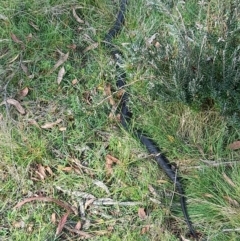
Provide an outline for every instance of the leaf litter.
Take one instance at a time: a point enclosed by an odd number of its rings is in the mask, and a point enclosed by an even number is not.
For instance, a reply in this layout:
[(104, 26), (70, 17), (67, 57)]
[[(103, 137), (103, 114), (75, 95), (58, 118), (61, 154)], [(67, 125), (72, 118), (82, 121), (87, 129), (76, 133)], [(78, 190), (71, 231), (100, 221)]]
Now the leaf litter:
[(144, 218), (145, 220), (147, 216), (144, 208), (139, 208), (138, 210), (138, 214), (139, 218), (143, 220)]
[(27, 87), (23, 88), (19, 93), (19, 96), (22, 97), (26, 97), (27, 96), (29, 92), (29, 88)]
[(121, 163), (120, 160), (119, 160), (116, 158), (108, 154), (109, 155), (106, 155), (105, 159), (106, 163), (105, 161), (106, 172), (108, 176), (111, 175), (112, 175), (113, 171), (113, 165), (115, 164), (119, 164)]
[(11, 33), (11, 37), (13, 41), (14, 42), (19, 44), (23, 43), (15, 34)]
[(38, 176), (39, 176), (41, 180), (44, 180), (45, 179), (47, 175), (46, 176), (45, 168), (40, 164), (38, 164), (38, 170), (35, 171)]
[(58, 224), (58, 225), (55, 235), (58, 236), (62, 231), (67, 221), (67, 219), (70, 214), (70, 212), (68, 212), (64, 214), (60, 220)]
[(29, 75), (27, 66), (22, 63), (20, 65), (22, 70), (23, 70), (24, 73), (28, 76)]
[(37, 197), (33, 197), (27, 198), (22, 201), (21, 201), (18, 203), (12, 208), (17, 209), (19, 209), (20, 208), (27, 203), (35, 201), (50, 202), (52, 202), (60, 206), (68, 211), (68, 212), (73, 213), (76, 215), (78, 214), (78, 210), (74, 207), (63, 201), (48, 197), (45, 197), (39, 196)]
[(43, 129), (51, 129), (55, 127), (57, 125), (63, 121), (62, 119), (58, 119), (54, 122), (50, 122), (46, 123), (40, 127)]
[[(82, 226), (80, 221), (78, 221), (74, 228), (69, 227), (66, 225), (68, 217), (72, 213), (76, 215), (78, 215), (78, 210), (74, 207), (63, 201), (48, 197), (43, 197), (39, 196), (37, 197), (33, 197), (27, 198), (15, 205), (14, 208), (15, 209), (21, 208), (24, 204), (31, 202), (36, 201), (53, 202), (65, 209), (67, 211), (61, 218), (58, 223), (58, 224), (55, 235), (57, 236), (60, 235), (63, 229), (67, 229), (69, 231), (73, 233), (75, 233), (85, 238), (90, 238), (93, 236), (83, 231), (78, 230), (82, 227), (80, 226)], [(56, 215), (54, 212), (51, 216), (51, 219), (52, 223), (56, 223)], [(19, 222), (14, 222), (16, 223), (15, 226), (17, 227), (21, 227), (26, 225), (21, 221)]]
[(72, 10), (73, 16), (78, 23), (83, 24), (84, 24), (84, 21), (77, 15), (76, 10), (76, 9), (80, 9), (84, 7), (79, 6), (77, 7), (73, 7)]
[(9, 104), (14, 106), (20, 114), (24, 115), (26, 113), (25, 109), (21, 106), (20, 102), (14, 99), (10, 99), (12, 98), (8, 99), (5, 101), (1, 102), (0, 106), (4, 104)]
[(62, 53), (60, 50), (57, 50), (60, 55), (60, 57), (58, 61), (57, 62), (53, 67), (48, 73), (49, 74), (53, 73), (54, 71), (64, 63), (66, 62), (69, 56), (69, 52), (65, 53), (67, 54)]
[(236, 150), (240, 149), (240, 141), (236, 141), (232, 142), (231, 144), (229, 144), (228, 148), (231, 150)]
[(59, 86), (66, 72), (64, 67), (61, 67), (61, 68), (58, 73), (57, 82), (57, 83)]

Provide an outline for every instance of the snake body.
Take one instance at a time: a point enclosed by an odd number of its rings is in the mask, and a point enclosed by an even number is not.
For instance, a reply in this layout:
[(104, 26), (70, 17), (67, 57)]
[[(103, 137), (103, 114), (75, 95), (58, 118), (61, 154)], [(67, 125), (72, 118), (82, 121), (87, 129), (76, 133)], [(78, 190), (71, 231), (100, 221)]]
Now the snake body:
[[(186, 199), (184, 195), (184, 191), (180, 179), (176, 173), (173, 169), (168, 159), (162, 154), (160, 149), (157, 146), (152, 139), (142, 134), (142, 131), (138, 130), (133, 130), (134, 134), (146, 148), (148, 151), (154, 158), (163, 171), (164, 171), (169, 178), (176, 186), (178, 193), (180, 197), (181, 208), (187, 225), (188, 225), (189, 230), (193, 237), (197, 239), (196, 233), (193, 227), (188, 214), (186, 204)], [(124, 88), (126, 81), (126, 73), (120, 69), (119, 64), (122, 55), (121, 51), (116, 48), (112, 43), (113, 38), (116, 37), (121, 30), (125, 20), (125, 15), (127, 8), (127, 0), (121, 0), (120, 4), (120, 8), (117, 15), (115, 22), (112, 28), (108, 32), (105, 37), (104, 41), (106, 46), (110, 50), (112, 58), (116, 61), (117, 77), (116, 84), (118, 88)], [(125, 90), (121, 98), (120, 107), (121, 125), (127, 130), (129, 130), (129, 123), (131, 119), (132, 114), (128, 106), (128, 94)]]

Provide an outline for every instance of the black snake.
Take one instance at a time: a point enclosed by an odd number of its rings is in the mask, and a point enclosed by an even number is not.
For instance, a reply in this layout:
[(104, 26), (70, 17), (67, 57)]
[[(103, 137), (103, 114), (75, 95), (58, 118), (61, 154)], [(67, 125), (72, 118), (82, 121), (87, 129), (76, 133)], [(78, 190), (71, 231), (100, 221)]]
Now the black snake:
[[(149, 153), (153, 156), (158, 164), (164, 171), (171, 181), (175, 184), (179, 194), (182, 211), (190, 232), (193, 237), (197, 239), (197, 235), (193, 227), (188, 214), (186, 204), (186, 199), (184, 195), (184, 191), (181, 183), (179, 178), (166, 157), (162, 154), (160, 150), (157, 146), (152, 139), (142, 134), (142, 131), (138, 130), (133, 130), (134, 135), (136, 136), (147, 149)], [(113, 38), (120, 32), (122, 27), (124, 23), (127, 6), (127, 0), (121, 0), (120, 4), (120, 8), (117, 15), (115, 22), (112, 28), (108, 32), (105, 37), (104, 41), (106, 46), (110, 51), (111, 55), (116, 62), (117, 74), (117, 79), (116, 84), (119, 89), (124, 87), (126, 83), (125, 81), (126, 77), (126, 73), (120, 69), (119, 64), (121, 64), (121, 58), (122, 54), (121, 51), (116, 48), (112, 43)], [(128, 104), (128, 94), (125, 90), (121, 98), (120, 107), (121, 123), (123, 127), (127, 130), (129, 130), (129, 124), (132, 115), (129, 109)]]

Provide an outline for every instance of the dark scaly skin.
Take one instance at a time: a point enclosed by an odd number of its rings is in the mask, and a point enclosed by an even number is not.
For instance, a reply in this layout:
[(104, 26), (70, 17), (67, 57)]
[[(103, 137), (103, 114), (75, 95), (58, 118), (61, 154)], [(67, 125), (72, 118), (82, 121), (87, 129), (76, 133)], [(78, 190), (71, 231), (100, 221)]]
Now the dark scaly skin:
[(105, 41), (111, 44), (112, 40), (121, 30), (125, 20), (125, 16), (124, 15), (126, 11), (127, 5), (127, 0), (122, 0), (120, 3), (120, 9), (118, 13), (114, 24), (112, 28), (110, 29), (105, 37)]
[[(180, 201), (183, 214), (191, 234), (197, 239), (197, 236), (193, 227), (190, 220), (187, 210), (186, 203), (186, 199), (184, 195), (184, 191), (181, 184), (180, 180), (177, 176), (175, 172), (172, 168), (167, 158), (161, 153), (159, 148), (155, 144), (149, 137), (142, 135), (142, 131), (134, 131), (135, 136), (137, 137), (146, 148), (150, 154), (152, 154), (158, 164), (164, 171), (171, 181), (176, 185), (178, 192), (180, 196)], [(120, 32), (125, 20), (124, 14), (125, 14), (127, 6), (127, 0), (122, 0), (120, 4), (120, 9), (118, 13), (114, 24), (105, 37), (105, 45), (110, 49), (112, 57), (114, 58), (117, 64), (116, 66), (118, 75), (116, 84), (119, 89), (125, 86), (126, 73), (120, 70), (119, 66), (120, 59), (122, 55), (121, 51), (115, 48), (112, 43), (112, 39)], [(127, 104), (128, 104), (128, 96), (127, 92), (124, 92), (120, 104), (121, 124), (127, 131), (129, 128), (128, 122), (129, 123), (132, 115)]]
[(137, 131), (135, 133), (138, 138), (141, 142), (147, 149), (149, 153), (153, 155), (155, 159), (158, 164), (164, 171), (171, 181), (175, 184), (177, 189), (180, 196), (180, 200), (182, 211), (184, 215), (185, 220), (189, 228), (190, 233), (194, 236), (193, 237), (197, 239), (197, 236), (190, 220), (187, 210), (186, 203), (186, 199), (184, 195), (184, 191), (181, 184), (180, 180), (177, 176), (175, 171), (173, 169), (167, 158), (162, 154), (161, 154), (160, 150), (151, 139), (141, 134), (141, 132)]

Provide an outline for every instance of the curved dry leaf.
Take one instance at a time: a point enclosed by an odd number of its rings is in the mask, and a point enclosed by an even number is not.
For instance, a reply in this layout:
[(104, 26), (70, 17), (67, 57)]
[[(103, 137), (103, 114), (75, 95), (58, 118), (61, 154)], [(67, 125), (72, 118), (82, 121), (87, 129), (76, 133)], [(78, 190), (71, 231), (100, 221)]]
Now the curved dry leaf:
[(64, 216), (60, 219), (56, 232), (56, 234), (54, 235), (58, 236), (62, 231), (67, 221), (67, 219), (70, 213), (68, 212), (64, 214)]
[(38, 26), (34, 23), (33, 22), (29, 22), (30, 25), (37, 31), (39, 31), (40, 30)]
[(158, 41), (153, 45), (157, 48), (160, 48), (161, 46), (161, 45)]
[(240, 149), (240, 141), (234, 141), (233, 143), (229, 144), (228, 148), (232, 150), (235, 150)]
[(66, 72), (64, 67), (63, 67), (59, 70), (58, 74), (57, 81), (58, 86), (60, 84), (62, 80), (64, 75), (65, 75)]
[(20, 64), (21, 68), (26, 75), (28, 75), (28, 70), (27, 66), (22, 63)]
[(138, 211), (138, 215), (140, 219), (145, 219), (147, 216), (145, 211), (144, 208), (139, 208)]
[(106, 163), (105, 164), (107, 175), (111, 175), (113, 173), (113, 169), (112, 167), (114, 163), (115, 163), (119, 164), (120, 162), (118, 159), (108, 154), (109, 155), (106, 155), (105, 159)]
[(39, 164), (37, 169), (39, 169), (35, 171), (35, 172), (40, 179), (41, 180), (43, 181), (46, 177), (47, 176), (45, 171), (45, 167), (44, 167), (40, 164)]
[(44, 168), (46, 169), (45, 170), (52, 176), (54, 175), (54, 174), (50, 167), (48, 166)]
[(57, 125), (61, 122), (62, 122), (62, 119), (57, 119), (57, 121), (49, 123), (46, 123), (40, 127), (43, 129), (50, 129)]
[(79, 18), (76, 12), (76, 8), (77, 9), (81, 7), (77, 7), (72, 9), (73, 15), (73, 16), (76, 20), (78, 23), (82, 24), (85, 22), (80, 18)]
[(120, 160), (114, 157), (109, 154), (106, 155), (106, 160), (109, 160), (111, 164), (112, 163), (118, 163), (119, 165), (120, 161)]
[(236, 184), (232, 181), (230, 177), (229, 177), (224, 173), (222, 173), (223, 177), (228, 184), (235, 188), (236, 188)]
[(189, 241), (191, 240), (187, 239), (181, 235), (181, 237), (182, 241)]
[(34, 74), (28, 76), (29, 79), (33, 79), (34, 78)]
[(51, 221), (54, 225), (56, 222), (56, 213), (52, 213), (51, 217)]
[(149, 233), (150, 229), (150, 225), (146, 225), (142, 227), (141, 232), (142, 235), (148, 233)]
[(60, 127), (59, 130), (62, 131), (62, 132), (67, 130), (67, 128), (63, 126), (64, 127)]
[(108, 99), (109, 103), (111, 106), (115, 106), (115, 102), (111, 91), (111, 85), (109, 84), (107, 84), (104, 88), (105, 95), (109, 97)]
[(24, 221), (22, 220), (20, 221), (14, 221), (12, 225), (14, 228), (24, 228), (26, 225)]
[(8, 61), (9, 64), (13, 63), (19, 56), (19, 54), (17, 54), (17, 55), (13, 57), (13, 58)]
[(80, 230), (82, 226), (81, 221), (78, 221), (76, 225), (75, 224), (75, 229), (78, 230)]
[(76, 85), (78, 81), (77, 79), (73, 79), (72, 81), (72, 85)]
[[(8, 99), (5, 101), (9, 104), (14, 106), (20, 114), (24, 115), (26, 113), (24, 109), (18, 101), (14, 99)], [(6, 103), (4, 102), (2, 102), (1, 105)]]
[(84, 53), (90, 50), (94, 49), (98, 47), (98, 43), (94, 43), (90, 45), (83, 50)]
[(214, 198), (214, 195), (207, 193), (206, 193), (202, 195), (205, 197), (212, 198)]
[(43, 180), (46, 176), (45, 167), (40, 164), (38, 166), (38, 171), (41, 175), (43, 178)]
[(27, 40), (30, 41), (33, 37), (32, 33), (31, 32), (29, 35), (28, 33)]
[(223, 196), (224, 199), (231, 205), (236, 208), (238, 208), (240, 205), (237, 201), (237, 200), (230, 198), (232, 197), (227, 196)]
[(73, 167), (67, 166), (69, 167), (62, 167), (58, 168), (59, 170), (67, 172), (72, 172), (73, 171)]
[(17, 43), (22, 43), (22, 41), (18, 39), (16, 35), (12, 33), (11, 32), (11, 37), (14, 42)]
[(36, 121), (37, 120), (31, 119), (29, 119), (28, 122), (30, 125), (33, 125), (40, 129), (40, 127)]
[(149, 191), (153, 194), (154, 197), (158, 197), (158, 195), (155, 189), (152, 185), (149, 184), (148, 187)]
[(48, 74), (51, 74), (52, 73), (60, 66), (67, 60), (69, 56), (69, 52), (65, 54), (64, 54), (60, 52), (61, 54), (60, 53), (60, 58), (54, 66), (49, 72)]
[(71, 44), (73, 45), (68, 45), (67, 47), (73, 50), (74, 50), (78, 47), (77, 46), (76, 44)]
[(36, 173), (38, 177), (36, 178), (32, 177), (34, 178), (31, 178), (31, 180), (35, 180), (39, 181), (40, 180), (44, 181), (45, 177), (40, 173), (38, 172), (40, 171), (35, 171), (35, 173)]
[(26, 87), (20, 91), (19, 95), (22, 97), (28, 96), (27, 95), (29, 91), (28, 87)]

